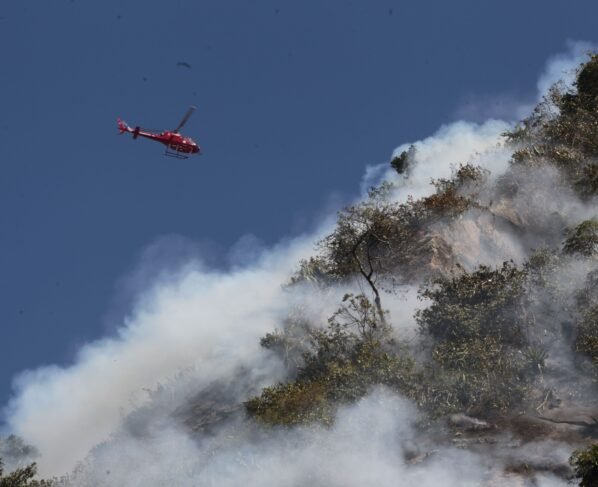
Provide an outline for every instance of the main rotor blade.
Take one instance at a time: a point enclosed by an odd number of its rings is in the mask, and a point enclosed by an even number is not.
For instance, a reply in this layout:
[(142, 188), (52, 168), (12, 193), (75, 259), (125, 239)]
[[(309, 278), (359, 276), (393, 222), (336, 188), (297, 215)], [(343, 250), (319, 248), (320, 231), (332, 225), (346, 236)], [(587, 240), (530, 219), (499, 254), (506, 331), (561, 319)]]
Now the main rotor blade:
[(188, 110), (180, 123), (174, 130), (175, 133), (179, 131), (187, 121), (193, 112), (196, 108), (195, 106), (191, 106)]

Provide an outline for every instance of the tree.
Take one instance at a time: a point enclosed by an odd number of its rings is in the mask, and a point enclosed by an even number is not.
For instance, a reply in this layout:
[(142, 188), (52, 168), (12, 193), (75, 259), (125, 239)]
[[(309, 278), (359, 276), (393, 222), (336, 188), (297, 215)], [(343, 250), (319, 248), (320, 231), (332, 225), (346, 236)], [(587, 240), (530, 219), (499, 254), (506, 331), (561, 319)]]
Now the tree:
[(405, 226), (401, 218), (400, 205), (387, 202), (389, 186), (371, 189), (368, 200), (340, 211), (335, 231), (318, 243), (329, 268), (333, 269), (336, 274), (345, 277), (350, 276), (356, 272), (366, 281), (374, 296), (374, 301), (381, 323), (385, 322), (386, 318), (382, 307), (379, 281), (383, 274), (392, 270), (395, 266), (397, 253), (401, 251), (401, 239)]
[(343, 300), (343, 305), (331, 316), (325, 329), (311, 330), (310, 334), (311, 348), (304, 355), (304, 364), (299, 370), (295, 380), (263, 389), (260, 395), (245, 402), (246, 411), (253, 417), (266, 424), (288, 425), (313, 423), (332, 424), (337, 407), (341, 404), (352, 402), (366, 395), (373, 385), (382, 384), (398, 391), (408, 391), (413, 372), (413, 363), (403, 350), (399, 351), (390, 334), (390, 329), (381, 322), (374, 305), (363, 295), (347, 294)]
[(522, 402), (527, 395), (529, 379), (539, 372), (538, 365), (543, 365), (544, 355), (534, 347), (530, 346), (529, 329), (531, 322), (528, 312), (526, 272), (507, 261), (497, 270), (482, 265), (474, 272), (464, 272), (454, 277), (440, 277), (421, 289), (420, 297), (431, 302), (428, 307), (415, 313), (423, 335), (428, 337), (427, 347), (432, 360), (418, 385), (418, 402), (431, 410), (433, 415), (457, 411), (474, 411), (478, 414), (487, 414), (492, 411), (505, 411)]
[(37, 467), (35, 462), (25, 467), (18, 468), (11, 473), (5, 476), (3, 470), (3, 464), (0, 458), (0, 487), (51, 487), (55, 485), (55, 482), (50, 480), (33, 480), (37, 472)]
[(0, 436), (0, 456), (4, 461), (10, 468), (22, 467), (33, 463), (38, 456), (39, 458), (39, 453), (36, 448), (26, 443), (20, 436), (12, 435), (5, 437)]
[(598, 443), (596, 443), (583, 450), (575, 450), (569, 460), (574, 470), (574, 478), (579, 479), (580, 480), (579, 487), (594, 487), (598, 485)]
[(400, 155), (394, 157), (390, 162), (391, 167), (400, 175), (409, 174), (410, 171), (415, 160), (416, 152), (415, 146), (411, 145), (407, 151), (403, 151)]
[(439, 277), (420, 291), (420, 298), (431, 300), (431, 306), (417, 312), (416, 317), (422, 331), (440, 341), (456, 341), (484, 337), (496, 337), (502, 342), (516, 346), (527, 345), (527, 322), (525, 285), (526, 279), (526, 272), (517, 268), (513, 263), (505, 262), (500, 269), (492, 269), (487, 266), (480, 266), (475, 272), (469, 273), (465, 272), (455, 277)]
[(598, 89), (596, 88), (598, 68), (598, 54), (592, 54), (588, 62), (582, 65), (578, 71), (574, 90), (569, 90), (562, 84), (553, 85), (544, 99), (534, 110), (532, 114), (512, 131), (505, 134), (517, 147), (512, 160), (513, 164), (538, 167), (547, 164), (555, 165), (582, 198), (590, 198), (598, 193), (598, 115)]
[(576, 296), (577, 312), (575, 346), (576, 351), (588, 357), (593, 363), (595, 367), (595, 373), (598, 377), (598, 270), (594, 270), (588, 273), (584, 287), (579, 290)]
[(579, 224), (571, 231), (564, 245), (563, 249), (565, 253), (574, 254), (580, 254), (589, 257), (598, 253), (598, 220), (586, 220)]

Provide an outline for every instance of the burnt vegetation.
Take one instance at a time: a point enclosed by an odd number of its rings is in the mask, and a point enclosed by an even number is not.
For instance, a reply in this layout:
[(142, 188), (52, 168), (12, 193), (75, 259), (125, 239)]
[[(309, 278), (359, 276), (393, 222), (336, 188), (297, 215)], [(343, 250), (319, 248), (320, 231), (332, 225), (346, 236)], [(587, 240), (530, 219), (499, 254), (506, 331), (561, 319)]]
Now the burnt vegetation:
[[(526, 261), (465, 268), (450, 243), (437, 238), (437, 229), (451, 225), (473, 212), (497, 217), (479, 194), (489, 187), (489, 171), (468, 163), (455, 168), (452, 178), (431, 181), (436, 191), (430, 196), (396, 203), (394, 184), (386, 182), (370, 190), (369, 197), (340, 211), (333, 231), (318, 243), (315, 256), (299, 263), (299, 268), (287, 284), (292, 293), (293, 286), (311, 286), (323, 291), (332, 286), (358, 285), (362, 293), (346, 295), (339, 308), (324, 325), (297, 316), (263, 339), (261, 345), (282, 357), (289, 370), (288, 381), (268, 387), (245, 403), (247, 413), (264, 425), (333, 424), (337, 406), (357, 401), (377, 385), (383, 385), (414, 400), (431, 421), (449, 413), (465, 413), (488, 419), (526, 411), (537, 416), (561, 391), (553, 384), (566, 382), (567, 394), (577, 397), (575, 381), (598, 380), (598, 276), (590, 271), (577, 289), (567, 277), (571, 266), (592, 270), (598, 254), (598, 224), (595, 219), (581, 221), (566, 230), (559, 247), (548, 246), (530, 252)], [(529, 117), (506, 135), (506, 145), (514, 151), (509, 170), (485, 192), (506, 200), (525, 190), (518, 178), (522, 169), (539, 171), (550, 167), (583, 203), (591, 205), (598, 192), (598, 54), (580, 67), (572, 90), (557, 84)], [(403, 284), (419, 286), (420, 308), (413, 317), (418, 325), (417, 347), (405, 341), (393, 328), (393, 317), (387, 311), (383, 301)], [(412, 147), (390, 161), (398, 177), (407, 177), (417, 160), (417, 147)], [(592, 478), (595, 473), (595, 450), (571, 457), (579, 478)], [(558, 349), (560, 354), (573, 357), (576, 370), (564, 379), (553, 352)], [(517, 229), (526, 232), (525, 221)]]
[(558, 84), (553, 87), (542, 103), (537, 106), (532, 115), (525, 120), (511, 132), (507, 134), (511, 141), (519, 146), (513, 157), (513, 163), (528, 166), (535, 166), (549, 164), (556, 166), (581, 197), (588, 199), (592, 198), (598, 190), (598, 54), (593, 54), (587, 62), (578, 71), (574, 90), (569, 90)]
[(0, 487), (52, 487), (57, 485), (55, 480), (39, 480), (35, 479), (37, 472), (37, 467), (35, 463), (32, 463), (26, 466), (18, 468), (9, 473), (5, 474), (2, 461), (0, 458)]
[(598, 443), (596, 443), (585, 449), (576, 450), (570, 458), (570, 462), (574, 469), (574, 478), (579, 480), (579, 487), (592, 487), (598, 485)]
[[(598, 367), (598, 220), (585, 216), (566, 229), (558, 246), (547, 240), (518, 263), (510, 261), (466, 267), (451, 242), (439, 236), (442, 231), (475, 214), (488, 216), (492, 222), (506, 218), (494, 212), (484, 193), (498, 200), (512, 200), (526, 188), (520, 177), (523, 171), (555, 170), (566, 187), (588, 206), (595, 204), (598, 193), (598, 55), (594, 54), (580, 67), (572, 90), (557, 84), (527, 119), (504, 136), (513, 153), (510, 167), (502, 177), (490, 183), (490, 172), (466, 161), (455, 167), (451, 178), (432, 180), (433, 194), (420, 199), (408, 198), (397, 202), (395, 185), (386, 181), (370, 190), (367, 198), (340, 211), (332, 232), (317, 243), (314, 256), (302, 261), (285, 286), (289, 292), (305, 287), (320, 294), (339, 287), (348, 291), (326, 322), (319, 323), (297, 309), (261, 340), (261, 346), (280, 358), (286, 373), (286, 380), (263, 389), (244, 403), (245, 414), (261, 428), (307, 425), (326, 428), (333, 424), (339, 406), (357, 402), (377, 386), (383, 386), (412, 400), (420, 409), (427, 425), (453, 414), (471, 425), (510, 424), (512, 417), (537, 416), (560, 403), (560, 394), (574, 399), (589, 395), (595, 398)], [(406, 341), (384, 303), (406, 285), (417, 286), (420, 305), (414, 316), (416, 340)], [(569, 461), (581, 486), (598, 485), (598, 447), (576, 436), (575, 441), (585, 441), (589, 448), (575, 451)], [(0, 487), (57, 486), (56, 480), (35, 480), (36, 463), (27, 462), (6, 475), (0, 460)], [(396, 178), (408, 178), (417, 160), (417, 147), (413, 146), (389, 162)], [(532, 231), (522, 218), (512, 231)], [(575, 424), (584, 422), (548, 419), (547, 423)], [(563, 361), (576, 367), (572, 372), (559, 365)], [(13, 438), (13, 448), (25, 446)]]
[[(32, 446), (27, 444), (20, 438), (14, 435), (6, 437), (0, 436), (0, 487), (50, 487), (56, 485), (55, 480), (39, 480), (35, 479), (37, 472), (37, 465), (32, 459), (39, 455), (38, 451)], [(10, 469), (7, 471), (5, 463), (10, 465)]]

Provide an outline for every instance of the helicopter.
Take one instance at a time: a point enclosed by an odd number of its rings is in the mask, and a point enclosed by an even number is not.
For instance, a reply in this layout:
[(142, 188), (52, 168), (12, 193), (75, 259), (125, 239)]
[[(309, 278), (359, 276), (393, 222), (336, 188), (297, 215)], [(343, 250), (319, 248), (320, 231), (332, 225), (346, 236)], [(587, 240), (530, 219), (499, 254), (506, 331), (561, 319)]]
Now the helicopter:
[(133, 134), (133, 140), (140, 136), (160, 142), (166, 146), (165, 155), (171, 157), (179, 159), (186, 159), (193, 154), (201, 154), (201, 147), (189, 137), (181, 135), (179, 131), (184, 125), (197, 107), (190, 106), (184, 117), (176, 128), (171, 131), (155, 131), (145, 130), (138, 126), (132, 128), (125, 122), (119, 118), (117, 118), (118, 129), (120, 134), (127, 132)]

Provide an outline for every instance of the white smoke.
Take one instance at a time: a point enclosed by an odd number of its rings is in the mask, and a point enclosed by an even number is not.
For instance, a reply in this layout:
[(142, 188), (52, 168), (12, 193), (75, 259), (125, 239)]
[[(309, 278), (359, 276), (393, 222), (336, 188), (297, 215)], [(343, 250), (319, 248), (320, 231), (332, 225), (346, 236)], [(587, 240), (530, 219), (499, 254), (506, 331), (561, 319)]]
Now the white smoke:
[(440, 127), (435, 134), (421, 141), (404, 143), (399, 146), (392, 152), (391, 160), (410, 148), (415, 146), (415, 156), (411, 163), (411, 171), (408, 178), (401, 177), (385, 163), (367, 167), (361, 185), (363, 195), (372, 186), (379, 184), (383, 180), (392, 182), (400, 188), (398, 199), (404, 201), (408, 195), (417, 198), (424, 197), (433, 193), (434, 189), (430, 184), (431, 179), (449, 178), (458, 165), (469, 162), (489, 170), (493, 177), (497, 177), (507, 169), (512, 150), (504, 147), (502, 135), (513, 127), (514, 121), (529, 114), (531, 110), (548, 92), (550, 87), (560, 81), (564, 87), (571, 89), (579, 65), (588, 59), (588, 53), (598, 48), (595, 44), (579, 41), (568, 41), (566, 52), (557, 54), (549, 59), (538, 81), (536, 99), (530, 102), (520, 102), (514, 110), (514, 116), (504, 120), (492, 118), (482, 123), (459, 121)]
[[(281, 287), (298, 259), (311, 250), (311, 242), (297, 240), (287, 247), (273, 250), (255, 266), (227, 274), (203, 271), (198, 263), (190, 263), (173, 278), (160, 282), (153, 283), (115, 336), (86, 345), (80, 351), (73, 366), (63, 368), (52, 366), (22, 373), (15, 381), (15, 394), (6, 411), (6, 417), (13, 431), (38, 447), (42, 455), (39, 464), (41, 473), (57, 474), (66, 472), (96, 444), (107, 439), (110, 434), (118, 428), (126, 414), (142, 404), (147, 397), (143, 390), (153, 388), (182, 369), (197, 365), (199, 377), (208, 381), (229, 377), (238, 366), (248, 364), (257, 374), (264, 366), (275, 370), (268, 361), (271, 357), (258, 346), (260, 337), (273, 330), (286, 314), (289, 304)], [(277, 378), (273, 371), (268, 378)]]
[(565, 88), (571, 89), (575, 80), (577, 70), (582, 63), (588, 60), (588, 54), (597, 50), (597, 45), (593, 43), (582, 41), (568, 41), (566, 52), (557, 54), (549, 59), (546, 64), (544, 71), (540, 77), (537, 84), (538, 98), (536, 101), (540, 101), (549, 91), (550, 87), (557, 83), (562, 83)]
[[(423, 435), (418, 429), (418, 413), (414, 404), (382, 388), (377, 388), (354, 405), (341, 407), (332, 428), (314, 427), (299, 427), (271, 432), (267, 437), (234, 423), (197, 442), (192, 442), (187, 434), (171, 428), (163, 430), (157, 435), (140, 438), (124, 435), (96, 448), (89, 460), (82, 464), (68, 485), (86, 486), (107, 485), (145, 486), (152, 485), (203, 486), (255, 486), (274, 485), (282, 487), (310, 484), (315, 486), (416, 485), (433, 487), (440, 485), (448, 487), (490, 485), (509, 485), (498, 481), (503, 479), (502, 460), (522, 456), (522, 449), (515, 444), (490, 456), (487, 452), (473, 453), (441, 442), (433, 435)], [(566, 453), (561, 444), (532, 444), (526, 447), (528, 459), (540, 462), (547, 459), (558, 464)], [(561, 480), (548, 474), (537, 477), (535, 485), (543, 487), (568, 485)]]
[(393, 158), (408, 150), (411, 145), (415, 147), (414, 159), (407, 179), (402, 178), (391, 169), (387, 170), (384, 179), (395, 182), (398, 187), (397, 199), (404, 201), (408, 195), (416, 199), (431, 195), (434, 191), (434, 187), (430, 184), (433, 179), (449, 179), (460, 164), (470, 162), (490, 170), (492, 174), (500, 174), (507, 168), (511, 152), (502, 147), (502, 133), (506, 132), (511, 126), (505, 122), (496, 120), (490, 120), (480, 125), (467, 122), (457, 122), (450, 125), (441, 127), (434, 135), (414, 144), (404, 144), (398, 147), (393, 153)]
[(514, 94), (512, 93), (470, 94), (462, 100), (455, 112), (456, 118), (460, 120), (474, 121), (478, 122), (490, 119), (500, 119), (514, 123), (529, 116), (533, 109), (548, 93), (550, 88), (556, 83), (560, 83), (563, 88), (572, 89), (576, 72), (579, 66), (588, 59), (588, 53), (596, 50), (596, 44), (588, 42), (568, 40), (566, 44), (566, 50), (551, 57), (547, 60), (544, 70), (538, 79), (535, 92)]
[[(40, 450), (39, 468), (43, 476), (67, 473), (95, 447), (84, 474), (92, 476), (97, 485), (294, 485), (308, 481), (317, 485), (396, 485), (401, 483), (426, 485), (476, 485), (488, 478), (490, 466), (479, 456), (445, 447), (421, 466), (407, 467), (404, 460), (406, 444), (417, 436), (413, 424), (416, 415), (411, 404), (381, 391), (361, 401), (357, 406), (343, 409), (332, 431), (297, 430), (260, 443), (246, 439), (227, 447), (223, 435), (199, 445), (170, 424), (149, 440), (138, 441), (126, 425), (131, 413), (148, 404), (146, 389), (152, 390), (176, 376), (182, 370), (189, 370), (197, 391), (214, 381), (229, 381), (241, 369), (249, 371), (248, 381), (257, 387), (282, 379), (282, 365), (258, 344), (261, 337), (278, 327), (295, 303), (281, 286), (301, 258), (312, 254), (316, 234), (286, 242), (272, 249), (265, 249), (253, 238), (246, 238), (230, 253), (236, 267), (228, 272), (210, 271), (198, 259), (187, 263), (174, 273), (152, 276), (132, 310), (115, 335), (83, 346), (71, 367), (48, 366), (23, 373), (15, 379), (15, 393), (4, 413), (10, 429)], [(415, 160), (408, 179), (399, 176), (386, 164), (366, 169), (362, 189), (388, 179), (397, 185), (396, 199), (404, 202), (409, 195), (418, 198), (434, 192), (429, 180), (450, 177), (457, 164), (471, 161), (498, 175), (506, 170), (511, 153), (502, 146), (501, 134), (512, 126), (505, 121), (491, 120), (481, 124), (459, 122), (441, 127), (435, 135), (412, 144), (416, 147)], [(399, 316), (400, 330), (413, 330), (412, 312), (417, 303), (412, 289), (404, 301), (387, 299), (392, 315)], [(540, 91), (557, 74), (578, 62), (579, 51), (574, 49), (574, 56), (553, 58), (539, 84)], [(330, 304), (314, 294), (306, 299), (327, 310)], [(561, 485), (560, 481), (548, 477), (540, 485)], [(395, 156), (408, 149), (411, 144), (403, 144), (394, 151)], [(247, 391), (240, 388), (235, 399), (242, 402)], [(251, 266), (242, 258), (251, 253)], [(179, 397), (170, 408), (183, 405)]]

